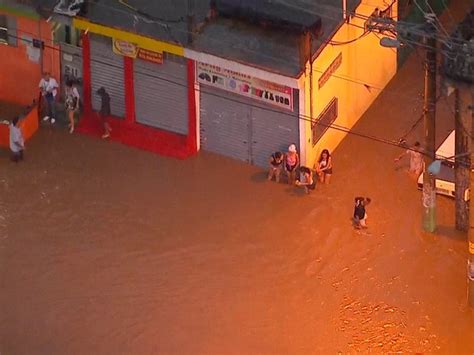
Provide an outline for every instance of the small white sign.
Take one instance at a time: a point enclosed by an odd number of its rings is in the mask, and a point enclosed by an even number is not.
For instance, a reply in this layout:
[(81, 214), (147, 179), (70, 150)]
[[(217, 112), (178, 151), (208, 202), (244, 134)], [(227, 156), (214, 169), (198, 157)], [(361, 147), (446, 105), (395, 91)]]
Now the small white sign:
[(27, 47), (27, 51), (28, 59), (33, 62), (38, 63), (40, 58), (41, 52), (41, 50), (30, 45), (28, 46)]
[(73, 56), (71, 54), (65, 53), (63, 54), (63, 58), (65, 61), (72, 62), (73, 60)]

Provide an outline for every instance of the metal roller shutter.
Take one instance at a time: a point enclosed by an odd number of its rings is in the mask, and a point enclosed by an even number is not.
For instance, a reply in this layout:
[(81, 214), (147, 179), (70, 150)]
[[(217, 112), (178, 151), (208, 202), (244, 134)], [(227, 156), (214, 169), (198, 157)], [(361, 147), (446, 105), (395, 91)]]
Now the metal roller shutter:
[(90, 43), (91, 49), (91, 77), (92, 99), (92, 106), (94, 110), (100, 111), (100, 98), (96, 93), (100, 87), (104, 87), (111, 97), (111, 111), (113, 116), (124, 118), (126, 114), (125, 101), (124, 66), (123, 57), (115, 54), (112, 49), (112, 43), (110, 38), (94, 35), (92, 35)]
[(165, 56), (163, 64), (158, 64), (145, 61), (138, 59), (134, 61), (134, 79), (136, 122), (143, 124), (186, 135), (188, 132), (188, 109), (187, 86), (187, 67), (183, 59), (173, 58), (173, 59), (182, 63), (171, 60), (171, 55)]
[(249, 143), (250, 134), (248, 110), (246, 106), (237, 102), (224, 99), (218, 96), (230, 97), (235, 100), (234, 96), (223, 91), (201, 86), (200, 103), (200, 137), (202, 149), (234, 158), (240, 160), (248, 162), (250, 158), (249, 151)]
[[(240, 96), (233, 95), (221, 90), (201, 86), (201, 112), (200, 119), (201, 145), (202, 149), (245, 161), (258, 166), (267, 167), (269, 156), (274, 152), (278, 150), (285, 152), (290, 144), (294, 144), (299, 148), (299, 122), (297, 113), (279, 111), (271, 106), (262, 106), (252, 100), (248, 100)], [(294, 101), (298, 102), (297, 96)], [(297, 106), (294, 111), (298, 112)]]
[[(269, 156), (276, 151), (286, 152), (290, 144), (295, 144), (299, 152), (299, 119), (298, 114), (290, 112), (281, 111), (279, 112), (272, 107), (259, 108), (255, 106), (251, 108), (252, 132), (252, 164), (264, 167), (268, 165)], [(294, 101), (298, 102), (297, 97)], [(298, 112), (297, 108), (295, 111)]]

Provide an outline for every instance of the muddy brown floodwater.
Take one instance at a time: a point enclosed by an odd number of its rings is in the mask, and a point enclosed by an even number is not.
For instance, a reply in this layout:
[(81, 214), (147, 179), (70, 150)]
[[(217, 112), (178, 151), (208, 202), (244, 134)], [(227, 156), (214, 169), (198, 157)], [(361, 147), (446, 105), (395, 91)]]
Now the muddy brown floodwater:
[[(391, 351), (468, 354), (474, 351), (472, 314), (466, 307), (466, 237), (452, 232), (452, 200), (439, 199), (439, 234), (427, 237), (420, 232), (420, 193), (403, 172), (395, 170), (390, 159), (399, 151), (383, 152), (376, 143), (349, 138), (335, 154), (335, 178), (330, 186), (320, 186), (308, 197), (282, 184), (267, 183), (259, 169), (206, 153), (185, 161), (172, 160), (111, 143), (43, 128), (28, 146), (26, 162), (14, 166), (2, 154), (0, 176), (0, 353), (9, 354), (307, 354)], [(375, 200), (369, 209), (371, 227), (366, 234), (354, 233), (349, 222), (354, 194), (368, 194)], [(351, 156), (355, 146), (366, 159), (363, 166)]]
[[(43, 127), (28, 145), (24, 164), (10, 164), (5, 150), (0, 153), (0, 354), (62, 354), (289, 354), (380, 353), (398, 352), (411, 353), (472, 354), (474, 350), (474, 314), (466, 307), (466, 236), (453, 230), (453, 200), (438, 198), (438, 232), (430, 236), (421, 232), (421, 197), (414, 181), (392, 163), (401, 150), (350, 135), (334, 153), (334, 176), (330, 186), (318, 186), (310, 197), (285, 185), (265, 182), (262, 170), (207, 153), (185, 161), (168, 159), (113, 143)], [(354, 129), (389, 139), (398, 139), (420, 115), (421, 65), (413, 60), (407, 64)], [(354, 231), (349, 220), (355, 195), (369, 195), (374, 201), (368, 208), (370, 229), (362, 234)], [(439, 106), (438, 143), (450, 132), (447, 105)], [(419, 127), (406, 138), (411, 142), (422, 137)], [(413, 99), (402, 104), (395, 91)]]

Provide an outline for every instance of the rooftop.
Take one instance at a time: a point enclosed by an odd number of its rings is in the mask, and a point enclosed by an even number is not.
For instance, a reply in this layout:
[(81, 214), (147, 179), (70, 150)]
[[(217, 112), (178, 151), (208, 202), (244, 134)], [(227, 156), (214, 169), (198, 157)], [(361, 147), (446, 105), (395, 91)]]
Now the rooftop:
[[(185, 47), (274, 72), (291, 77), (298, 77), (303, 70), (300, 58), (300, 42), (301, 36), (284, 28), (263, 26), (253, 22), (220, 16), (209, 19), (211, 8), (211, 0), (93, 0), (89, 2), (86, 17), (93, 22), (129, 31), (168, 42), (181, 44)], [(343, 21), (341, 1), (323, 0), (240, 0), (241, 4), (246, 3), (253, 7), (258, 2), (267, 9), (272, 9), (272, 17), (287, 18), (290, 11), (307, 13), (321, 20), (321, 32), (313, 39), (312, 54), (316, 53), (321, 46), (329, 39)], [(193, 2), (195, 30), (193, 32), (192, 41), (189, 41), (187, 17)], [(362, 0), (348, 0), (348, 11), (353, 11)], [(50, 7), (54, 0), (36, 0)]]

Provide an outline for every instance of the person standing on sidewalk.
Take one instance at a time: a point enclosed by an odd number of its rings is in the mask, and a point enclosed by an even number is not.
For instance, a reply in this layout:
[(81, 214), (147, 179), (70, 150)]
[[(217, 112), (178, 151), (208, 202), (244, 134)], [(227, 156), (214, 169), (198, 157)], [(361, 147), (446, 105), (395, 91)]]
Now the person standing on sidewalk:
[(270, 156), (269, 164), (270, 162), (270, 167), (268, 175), (268, 180), (271, 181), (275, 176), (275, 180), (277, 183), (281, 180), (280, 179), (281, 172), (283, 168), (284, 157), (282, 153), (278, 151), (274, 153)]
[(69, 132), (72, 134), (75, 128), (75, 113), (78, 112), (80, 100), (80, 96), (77, 88), (73, 84), (72, 80), (68, 80), (66, 84), (65, 93), (65, 106), (68, 118), (69, 118), (69, 128), (70, 128)]
[(39, 86), (43, 98), (46, 102), (47, 106), (47, 114), (43, 119), (46, 123), (49, 119), (53, 125), (56, 119), (56, 111), (55, 102), (57, 94), (58, 84), (56, 80), (50, 76), (50, 72), (45, 72), (39, 84)]
[(18, 125), (19, 121), (19, 117), (17, 115), (12, 121), (10, 125), (10, 132), (9, 142), (11, 153), (11, 159), (14, 163), (23, 160), (23, 152), (25, 148), (23, 135), (21, 130)]
[(299, 158), (295, 144), (291, 144), (288, 149), (288, 151), (286, 155), (285, 156), (285, 170), (287, 174), (288, 178), (288, 184), (290, 185), (294, 185), (296, 178), (296, 171), (298, 167), (299, 163)]
[(408, 156), (409, 158), (409, 173), (415, 174), (417, 178), (423, 171), (424, 163), (423, 156), (420, 151), (420, 144), (419, 142), (415, 142), (414, 147), (410, 149), (406, 150), (406, 151), (396, 158), (394, 159), (395, 163), (401, 160), (404, 156)]
[(103, 125), (104, 130), (104, 134), (102, 136), (103, 140), (110, 137), (110, 133), (112, 130), (108, 122), (107, 123), (107, 118), (111, 115), (110, 96), (106, 91), (104, 87), (102, 87), (98, 89), (97, 93), (101, 98), (101, 108), (99, 114), (100, 117)]

